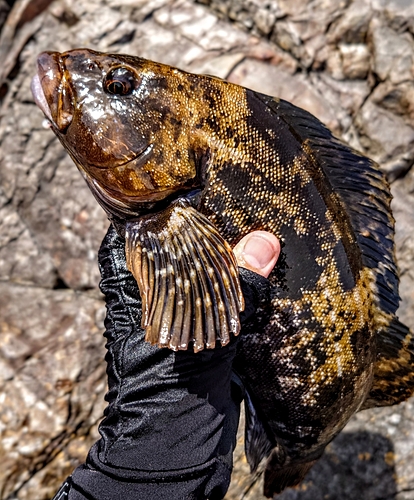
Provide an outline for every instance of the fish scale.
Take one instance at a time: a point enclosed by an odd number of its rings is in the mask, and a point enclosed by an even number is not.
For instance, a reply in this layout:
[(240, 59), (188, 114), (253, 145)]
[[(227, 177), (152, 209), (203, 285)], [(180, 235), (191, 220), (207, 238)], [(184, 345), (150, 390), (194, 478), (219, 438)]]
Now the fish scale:
[[(391, 196), (385, 179), (375, 163), (336, 139), (315, 117), (285, 101), (267, 96), (213, 77), (197, 75), (132, 56), (104, 54), (83, 48), (65, 53), (42, 53), (38, 60), (38, 73), (31, 84), (35, 99), (51, 123), (51, 127), (73, 159), (97, 199), (121, 235), (125, 236), (127, 264), (137, 281), (143, 300), (143, 323), (148, 341), (161, 347), (188, 349), (218, 348), (240, 336), (234, 366), (246, 388), (246, 455), (253, 471), (266, 458), (264, 493), (270, 497), (299, 482), (356, 411), (369, 407), (397, 404), (414, 393), (414, 347), (411, 333), (395, 316), (399, 304), (397, 267), (394, 252), (394, 222), (390, 207)], [(281, 241), (281, 256), (269, 277), (270, 297), (241, 328), (239, 314), (244, 308), (233, 249), (243, 236), (256, 229), (273, 232)]]

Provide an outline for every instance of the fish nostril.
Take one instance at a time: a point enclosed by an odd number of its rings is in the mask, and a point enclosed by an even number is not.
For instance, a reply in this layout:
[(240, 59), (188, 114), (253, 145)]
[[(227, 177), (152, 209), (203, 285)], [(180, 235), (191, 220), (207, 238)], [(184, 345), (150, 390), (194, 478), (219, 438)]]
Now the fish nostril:
[(49, 73), (51, 71), (53, 72), (51, 73), (60, 72), (59, 62), (58, 61), (57, 54), (52, 52), (43, 52), (38, 56), (37, 61), (38, 68), (40, 72), (45, 73)]

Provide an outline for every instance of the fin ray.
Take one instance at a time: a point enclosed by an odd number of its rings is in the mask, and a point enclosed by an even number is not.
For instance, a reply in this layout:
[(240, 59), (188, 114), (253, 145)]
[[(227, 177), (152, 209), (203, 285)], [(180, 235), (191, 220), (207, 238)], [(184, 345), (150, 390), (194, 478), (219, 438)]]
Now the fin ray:
[(216, 229), (205, 216), (198, 212), (184, 200), (180, 199), (162, 212), (143, 217), (137, 221), (127, 223), (126, 238), (126, 250), (128, 267), (136, 278), (143, 300), (143, 327), (147, 329), (146, 338), (149, 342), (173, 349), (186, 349), (191, 340), (195, 351), (215, 347), (217, 341), (224, 345), (230, 341), (231, 334), (237, 335), (240, 330), (239, 313), (244, 309), (244, 301), (238, 276), (237, 264), (231, 248), (221, 237)]
[(409, 398), (414, 393), (414, 339), (410, 330), (395, 317), (394, 317), (381, 335), (378, 336), (377, 343), (378, 356), (377, 361), (374, 365), (374, 378), (372, 387), (361, 409), (365, 409), (375, 407), (387, 406), (399, 403)]
[(275, 443), (270, 439), (268, 434), (265, 429), (263, 424), (258, 415), (255, 407), (247, 390), (246, 389), (244, 398), (245, 406), (245, 452), (252, 474), (256, 471), (261, 461), (269, 456), (272, 450), (275, 446)]

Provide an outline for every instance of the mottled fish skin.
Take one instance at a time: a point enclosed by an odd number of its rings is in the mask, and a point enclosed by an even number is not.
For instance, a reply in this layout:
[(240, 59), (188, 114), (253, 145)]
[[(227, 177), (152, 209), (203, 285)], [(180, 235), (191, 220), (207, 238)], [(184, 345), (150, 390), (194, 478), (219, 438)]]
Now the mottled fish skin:
[[(196, 209), (213, 223), (224, 240), (232, 247), (245, 235), (255, 229), (270, 231), (281, 240), (282, 254), (269, 279), (272, 285), (270, 303), (264, 304), (242, 332), (235, 367), (245, 384), (257, 413), (251, 420), (254, 438), (247, 440), (247, 454), (253, 469), (272, 447), (265, 476), (265, 494), (271, 496), (300, 481), (331, 439), (342, 429), (352, 415), (361, 408), (398, 403), (413, 394), (413, 349), (411, 333), (394, 317), (399, 302), (393, 238), (394, 229), (388, 185), (375, 164), (338, 141), (316, 118), (288, 103), (212, 77), (195, 75), (136, 57), (105, 54), (81, 49), (60, 54), (47, 52), (39, 57), (39, 78), (48, 109), (38, 95), (37, 101), (52, 122), (51, 126), (84, 175), (95, 196), (119, 229), (126, 221), (157, 210), (175, 198), (193, 189), (201, 190)], [(126, 68), (131, 87), (126, 95), (111, 95), (110, 87)]]

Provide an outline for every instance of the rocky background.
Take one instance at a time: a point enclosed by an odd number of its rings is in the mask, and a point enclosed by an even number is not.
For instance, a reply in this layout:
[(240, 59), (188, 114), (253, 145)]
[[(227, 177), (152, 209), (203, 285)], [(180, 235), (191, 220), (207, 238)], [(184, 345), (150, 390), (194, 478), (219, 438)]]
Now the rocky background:
[[(44, 127), (42, 113), (35, 107), (29, 88), (37, 54), (44, 50), (63, 50), (84, 46), (103, 51), (131, 53), (193, 71), (213, 74), (272, 95), (280, 96), (310, 111), (353, 146), (377, 160), (388, 175), (393, 190), (397, 248), (401, 277), (401, 319), (414, 329), (414, 167), (414, 3), (410, 0), (107, 0), (20, 0), (13, 2), (0, 0), (0, 247), (0, 499), (42, 500), (51, 498), (62, 480), (84, 459), (90, 445), (98, 438), (97, 426), (104, 407), (105, 377), (103, 326), (104, 308), (98, 288), (97, 250), (108, 223), (71, 161), (48, 129)], [(414, 400), (392, 408), (370, 410), (358, 414), (328, 448), (324, 456), (298, 488), (288, 490), (278, 497), (282, 500), (362, 499), (367, 500), (414, 500)], [(227, 499), (261, 500), (261, 477), (250, 477), (241, 446), (236, 452), (235, 472)]]

